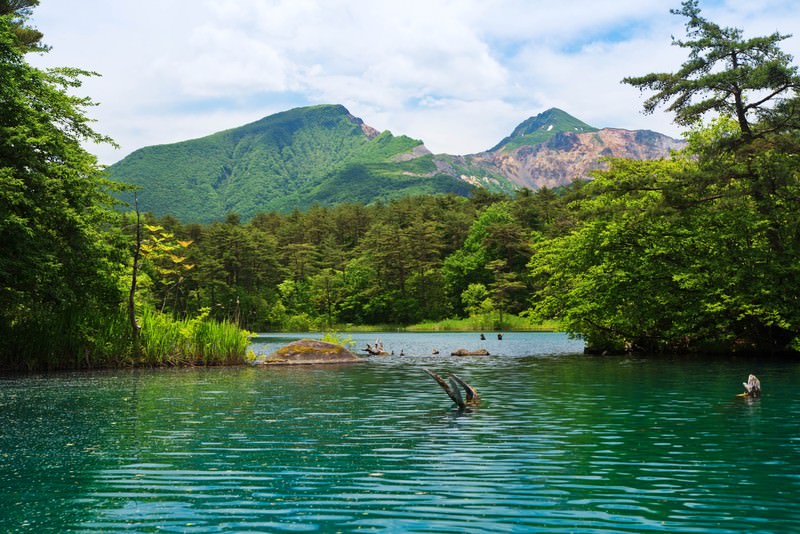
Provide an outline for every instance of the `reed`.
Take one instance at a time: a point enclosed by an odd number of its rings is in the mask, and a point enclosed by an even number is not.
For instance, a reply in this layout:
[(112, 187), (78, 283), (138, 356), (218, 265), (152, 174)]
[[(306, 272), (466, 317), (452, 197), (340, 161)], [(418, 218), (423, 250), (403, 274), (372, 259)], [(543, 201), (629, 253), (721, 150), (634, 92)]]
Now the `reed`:
[(140, 354), (136, 364), (147, 366), (218, 365), (239, 365), (247, 362), (247, 348), (249, 344), (249, 333), (228, 321), (216, 321), (208, 317), (207, 310), (198, 317), (184, 320), (178, 320), (149, 308), (145, 308), (141, 314), (141, 333)]
[(149, 307), (143, 307), (138, 315), (141, 329), (139, 354), (133, 354), (131, 333), (126, 309), (120, 308), (117, 312), (104, 315), (77, 310), (55, 312), (51, 311), (32, 310), (24, 320), (11, 325), (0, 325), (0, 370), (42, 370), (144, 366), (225, 365), (239, 365), (248, 362), (249, 333), (231, 322), (211, 320), (206, 311), (196, 318), (185, 320), (176, 320)]

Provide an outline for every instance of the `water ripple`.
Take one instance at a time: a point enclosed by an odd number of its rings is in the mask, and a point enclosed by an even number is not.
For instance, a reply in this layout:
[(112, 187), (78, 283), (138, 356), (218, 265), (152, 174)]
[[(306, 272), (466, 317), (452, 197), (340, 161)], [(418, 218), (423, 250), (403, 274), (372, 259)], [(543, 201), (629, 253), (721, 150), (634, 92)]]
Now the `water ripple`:
[[(685, 532), (800, 531), (800, 516), (795, 503), (800, 487), (800, 402), (793, 391), (800, 375), (796, 364), (758, 372), (768, 390), (756, 406), (737, 401), (736, 385), (749, 370), (710, 362), (629, 361), (612, 358), (534, 355), (518, 347), (544, 345), (553, 353), (553, 339), (533, 337), (524, 342), (509, 334), (506, 352), (484, 359), (430, 358), (429, 346), (444, 347), (446, 338), (384, 336), (384, 341), (403, 346), (407, 357), (374, 359), (365, 365), (342, 368), (211, 369), (71, 375), (44, 379), (21, 379), (0, 384), (0, 446), (0, 529), (11, 532), (286, 532), (370, 530), (392, 532)], [(455, 372), (478, 387), (484, 402), (472, 411), (459, 412), (421, 368)]]

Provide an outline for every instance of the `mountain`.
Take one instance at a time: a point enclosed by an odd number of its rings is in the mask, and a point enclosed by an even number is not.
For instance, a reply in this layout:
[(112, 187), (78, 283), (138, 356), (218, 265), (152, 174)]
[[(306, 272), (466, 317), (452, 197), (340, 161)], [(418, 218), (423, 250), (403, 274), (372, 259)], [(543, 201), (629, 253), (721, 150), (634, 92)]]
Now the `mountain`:
[(509, 151), (519, 147), (536, 145), (547, 141), (559, 133), (568, 132), (580, 133), (597, 131), (598, 129), (587, 124), (556, 108), (552, 108), (534, 117), (530, 117), (515, 128), (511, 135), (506, 137), (488, 152)]
[[(197, 139), (171, 144), (147, 147), (136, 151), (107, 169), (111, 179), (141, 187), (137, 193), (140, 210), (160, 215), (170, 214), (183, 221), (204, 222), (222, 219), (228, 212), (237, 212), (244, 221), (261, 211), (288, 211), (309, 206), (313, 203), (331, 204), (349, 201), (366, 203), (412, 194), (450, 192), (467, 195), (472, 187), (457, 177), (438, 172), (430, 153), (419, 140), (377, 131), (339, 105), (322, 105), (295, 109), (269, 116), (250, 124)], [(130, 203), (133, 197), (129, 194), (121, 198)]]
[(665, 157), (673, 150), (680, 149), (685, 143), (662, 134), (646, 130), (629, 130), (610, 128), (599, 129), (588, 125), (560, 110), (553, 108), (523, 122), (511, 134), (490, 150), (482, 153), (462, 156), (437, 155), (433, 159), (440, 172), (459, 177), (472, 185), (498, 191), (508, 191), (520, 188), (539, 189), (543, 187), (552, 188), (569, 184), (577, 179), (589, 178), (591, 171), (607, 167), (603, 158), (610, 157), (633, 159), (655, 159)]
[[(603, 156), (642, 159), (664, 158), (672, 149), (680, 148), (684, 143), (655, 132), (595, 128), (555, 108), (523, 121), (508, 137), (486, 152), (461, 156), (431, 153), (421, 141), (373, 129), (339, 105), (323, 105), (294, 109), (269, 116), (256, 122), (193, 140), (139, 149), (107, 169), (112, 180), (139, 186), (138, 199), (140, 209), (160, 216), (170, 214), (185, 222), (207, 222), (223, 219), (228, 212), (237, 212), (244, 221), (259, 212), (275, 211), (286, 212), (316, 203), (327, 205), (349, 201), (367, 203), (415, 194), (452, 193), (466, 195), (476, 186), (507, 193), (522, 187), (533, 189), (566, 185), (605, 165)], [(121, 198), (131, 203), (133, 194)]]

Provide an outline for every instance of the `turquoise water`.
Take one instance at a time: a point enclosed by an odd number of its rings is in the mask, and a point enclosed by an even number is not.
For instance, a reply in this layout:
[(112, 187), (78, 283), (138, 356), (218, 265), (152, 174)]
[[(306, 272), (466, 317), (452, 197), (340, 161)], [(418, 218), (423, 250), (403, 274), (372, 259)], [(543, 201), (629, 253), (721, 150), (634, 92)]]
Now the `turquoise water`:
[[(504, 340), (479, 341), (476, 334), (386, 334), (379, 335), (396, 355), (349, 366), (142, 370), (0, 378), (0, 532), (346, 532), (354, 530), (388, 532), (800, 532), (800, 404), (798, 363), (582, 356), (579, 344), (559, 334), (507, 334)], [(472, 411), (459, 413), (444, 392), (421, 370), (425, 366), (441, 373), (456, 372), (479, 390), (484, 402)], [(760, 377), (765, 395), (752, 403), (736, 396), (750, 371)], [(483, 347), (493, 352), (491, 357), (459, 358), (448, 356), (450, 349)], [(255, 349), (266, 353), (294, 336), (258, 338)], [(355, 336), (358, 348), (378, 334)]]

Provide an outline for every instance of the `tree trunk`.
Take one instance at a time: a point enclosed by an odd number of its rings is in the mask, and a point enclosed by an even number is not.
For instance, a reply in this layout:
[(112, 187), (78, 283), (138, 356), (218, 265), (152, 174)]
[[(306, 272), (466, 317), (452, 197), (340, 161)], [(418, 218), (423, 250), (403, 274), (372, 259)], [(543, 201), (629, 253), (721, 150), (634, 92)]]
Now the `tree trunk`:
[(132, 349), (134, 357), (138, 355), (139, 351), (139, 341), (140, 327), (136, 319), (135, 306), (135, 296), (137, 288), (137, 277), (141, 250), (142, 234), (141, 229), (140, 214), (138, 208), (138, 197), (134, 192), (134, 204), (136, 215), (136, 222), (135, 245), (133, 259), (132, 275), (128, 303), (128, 312), (131, 329), (132, 341)]

